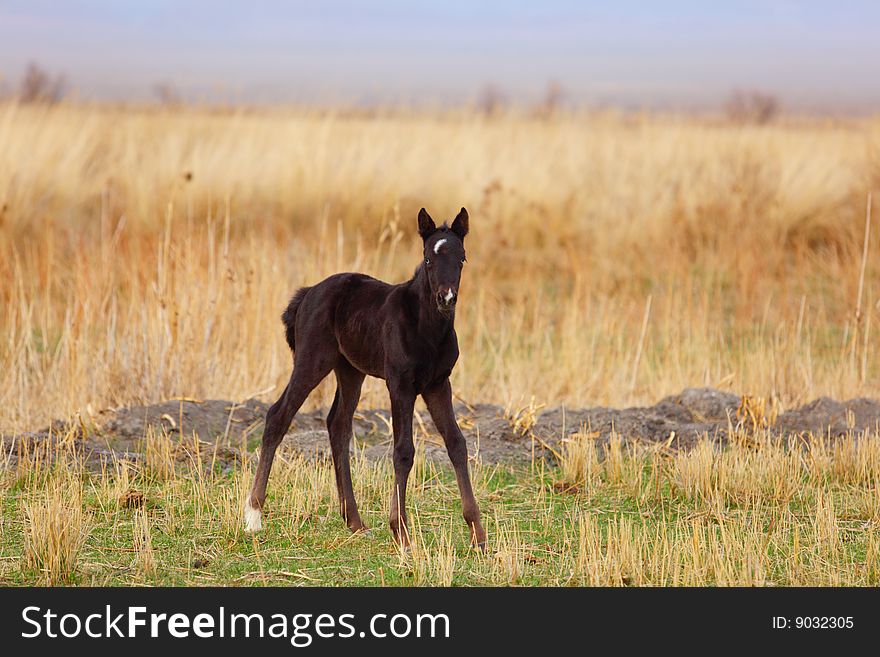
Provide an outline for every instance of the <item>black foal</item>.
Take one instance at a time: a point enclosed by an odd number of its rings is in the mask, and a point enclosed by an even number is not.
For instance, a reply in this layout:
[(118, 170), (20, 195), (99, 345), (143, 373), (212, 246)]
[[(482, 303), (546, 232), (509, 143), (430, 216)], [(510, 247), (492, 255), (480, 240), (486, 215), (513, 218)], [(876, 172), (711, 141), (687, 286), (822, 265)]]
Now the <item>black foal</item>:
[(483, 547), (486, 537), (469, 478), (467, 446), (454, 415), (449, 377), (459, 355), (454, 319), (462, 267), (465, 261), (464, 239), (468, 231), (468, 213), (463, 207), (449, 228), (445, 223), (439, 229), (423, 208), (418, 215), (418, 228), (423, 241), (424, 258), (411, 280), (394, 286), (359, 273), (340, 273), (296, 293), (282, 317), (289, 346), (294, 352), (294, 368), (287, 388), (267, 413), (258, 468), (245, 508), (246, 527), (250, 531), (260, 530), (267, 483), (275, 451), (308, 394), (333, 370), (338, 384), (327, 422), (342, 515), (351, 531), (365, 530), (353, 492), (349, 460), (352, 421), (365, 375), (385, 379), (390, 395), (394, 438), (393, 458), (395, 481), (391, 502), (390, 525), (396, 541), (408, 546), (405, 505), (407, 480), (414, 461), (413, 413), (416, 397), (421, 394), (451, 458), (462, 500), (463, 514), (475, 545)]

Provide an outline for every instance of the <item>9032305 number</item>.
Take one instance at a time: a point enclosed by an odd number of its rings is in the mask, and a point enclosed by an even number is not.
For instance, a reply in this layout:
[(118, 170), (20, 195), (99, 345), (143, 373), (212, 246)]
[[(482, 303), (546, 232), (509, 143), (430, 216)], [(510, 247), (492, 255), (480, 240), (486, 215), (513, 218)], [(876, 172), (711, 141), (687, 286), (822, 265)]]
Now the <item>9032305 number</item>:
[(852, 616), (808, 616), (806, 617), (795, 617), (793, 620), (793, 626), (797, 629), (850, 629), (854, 627), (854, 621)]

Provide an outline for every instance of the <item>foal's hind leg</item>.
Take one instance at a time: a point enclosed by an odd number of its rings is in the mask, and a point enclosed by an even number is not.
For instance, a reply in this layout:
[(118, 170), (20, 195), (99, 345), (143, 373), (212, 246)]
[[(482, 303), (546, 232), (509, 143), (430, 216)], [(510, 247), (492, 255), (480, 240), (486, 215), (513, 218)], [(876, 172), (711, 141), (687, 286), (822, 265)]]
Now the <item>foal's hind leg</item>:
[(289, 383), (279, 399), (272, 405), (267, 413), (259, 461), (252, 488), (245, 505), (245, 523), (247, 531), (255, 532), (262, 528), (262, 511), (265, 501), (267, 484), (275, 453), (297, 412), (309, 394), (331, 370), (334, 363), (330, 361), (308, 361), (304, 358), (295, 365)]
[(342, 515), (348, 527), (354, 532), (368, 529), (360, 518), (354, 494), (350, 469), (350, 443), (352, 436), (352, 421), (360, 395), (362, 383), (365, 377), (345, 360), (340, 358), (340, 363), (336, 368), (337, 388), (334, 401), (327, 419), (327, 423), (333, 459), (339, 499)]

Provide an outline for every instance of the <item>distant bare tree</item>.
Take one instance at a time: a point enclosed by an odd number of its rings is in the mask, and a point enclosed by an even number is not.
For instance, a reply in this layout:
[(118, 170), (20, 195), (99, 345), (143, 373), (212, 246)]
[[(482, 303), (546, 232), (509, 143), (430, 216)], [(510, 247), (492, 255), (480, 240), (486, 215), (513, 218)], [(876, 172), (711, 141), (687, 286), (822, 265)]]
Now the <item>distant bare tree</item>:
[(179, 105), (181, 101), (180, 95), (173, 83), (167, 82), (160, 82), (153, 85), (153, 92), (157, 100), (163, 105), (172, 106)]
[(494, 83), (489, 83), (483, 89), (479, 97), (478, 106), (482, 112), (488, 116), (493, 116), (499, 113), (506, 102), (506, 98), (499, 88)]
[(740, 123), (750, 123), (765, 124), (775, 119), (780, 111), (780, 103), (774, 95), (767, 93), (753, 90), (749, 91), (737, 90), (732, 93), (725, 103), (725, 112), (730, 120)]
[(554, 116), (562, 104), (564, 97), (564, 90), (560, 83), (552, 79), (548, 84), (543, 101), (536, 109), (535, 113), (538, 117), (547, 118)]
[(35, 62), (30, 62), (27, 67), (21, 81), (19, 91), (19, 97), (22, 102), (31, 103), (44, 103), (55, 104), (64, 98), (67, 86), (64, 74), (59, 74), (54, 77)]

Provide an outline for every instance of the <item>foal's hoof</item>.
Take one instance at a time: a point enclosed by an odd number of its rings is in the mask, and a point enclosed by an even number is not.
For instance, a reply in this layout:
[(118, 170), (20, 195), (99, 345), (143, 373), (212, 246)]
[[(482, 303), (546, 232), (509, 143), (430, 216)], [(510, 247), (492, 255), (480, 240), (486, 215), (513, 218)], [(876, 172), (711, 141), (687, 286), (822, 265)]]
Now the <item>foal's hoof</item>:
[(485, 531), (478, 523), (471, 526), (471, 546), (480, 552), (484, 554), (487, 552), (487, 536)]
[(399, 553), (409, 555), (412, 551), (411, 543), (408, 538), (404, 538), (402, 541), (399, 537), (394, 537), (394, 544)]
[(252, 506), (249, 500), (245, 505), (244, 511), (245, 531), (249, 533), (254, 533), (259, 532), (262, 528), (262, 511)]

